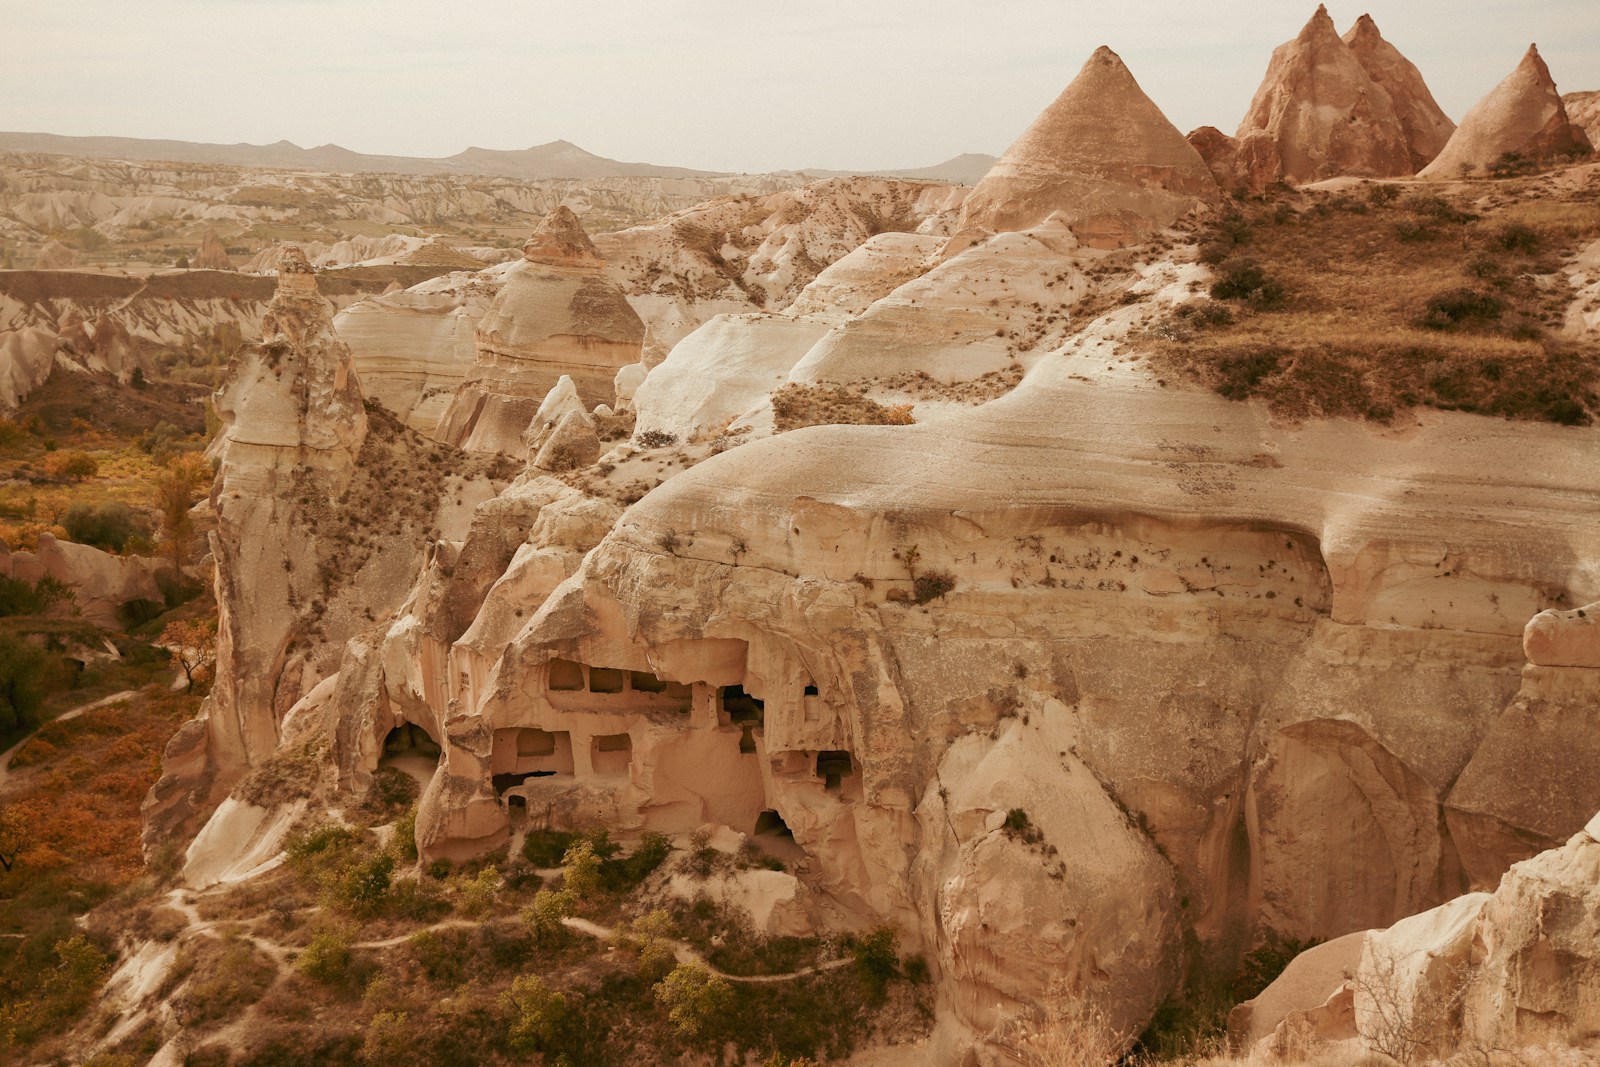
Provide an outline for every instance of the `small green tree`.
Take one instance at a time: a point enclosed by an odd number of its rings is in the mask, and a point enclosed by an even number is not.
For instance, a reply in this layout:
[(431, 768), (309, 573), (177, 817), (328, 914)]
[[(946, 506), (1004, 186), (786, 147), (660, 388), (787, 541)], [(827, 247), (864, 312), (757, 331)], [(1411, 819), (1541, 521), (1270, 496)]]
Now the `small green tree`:
[(561, 993), (553, 990), (537, 975), (523, 975), (514, 980), (509, 990), (502, 994), (502, 1002), (510, 1016), (508, 1039), (512, 1049), (526, 1053), (546, 1050), (555, 1039), (568, 1013), (566, 999)]
[(594, 843), (589, 838), (582, 838), (575, 842), (567, 849), (562, 862), (564, 869), (563, 888), (572, 894), (575, 900), (590, 899), (602, 890), (601, 861), (596, 852)]
[(715, 1032), (718, 1023), (733, 1010), (735, 999), (733, 989), (725, 979), (712, 973), (702, 965), (684, 962), (653, 987), (656, 1000), (667, 1010), (669, 1018), (682, 1036), (691, 1039), (707, 1038)]
[(325, 984), (333, 984), (343, 981), (349, 971), (351, 938), (344, 931), (324, 931), (315, 935), (307, 947), (295, 961), (295, 966), (307, 976)]
[(572, 893), (564, 889), (559, 891), (540, 889), (535, 895), (531, 904), (523, 913), (524, 921), (531, 931), (536, 942), (542, 946), (547, 947), (563, 942), (568, 935), (566, 928), (562, 921), (571, 914), (574, 901)]

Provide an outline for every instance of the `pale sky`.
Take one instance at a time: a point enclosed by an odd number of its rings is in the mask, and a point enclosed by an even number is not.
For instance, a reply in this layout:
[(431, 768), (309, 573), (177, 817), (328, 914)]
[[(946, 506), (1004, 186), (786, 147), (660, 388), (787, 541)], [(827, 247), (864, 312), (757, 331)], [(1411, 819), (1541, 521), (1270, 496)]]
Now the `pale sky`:
[[(262, 144), (285, 138), (307, 148), (329, 142), (369, 153), (443, 157), (471, 145), (512, 150), (564, 138), (600, 155), (627, 161), (731, 171), (900, 168), (929, 165), (965, 151), (1000, 153), (1055, 96), (1100, 43), (1117, 50), (1151, 97), (1182, 132), (1207, 123), (1233, 133), (1276, 45), (1294, 36), (1316, 7), (1310, 0), (1119, 0), (560, 0), (0, 0), (0, 130)], [(1341, 33), (1368, 10), (1386, 36), (1419, 67), (1443, 109), (1455, 119), (1512, 69), (1535, 40), (1562, 90), (1600, 89), (1600, 0), (1359, 0), (1329, 5)]]

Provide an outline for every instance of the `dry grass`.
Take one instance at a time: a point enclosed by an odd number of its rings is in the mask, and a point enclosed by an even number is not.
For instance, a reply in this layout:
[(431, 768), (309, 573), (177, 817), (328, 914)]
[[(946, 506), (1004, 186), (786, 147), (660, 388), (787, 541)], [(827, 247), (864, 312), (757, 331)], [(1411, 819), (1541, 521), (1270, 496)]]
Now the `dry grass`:
[(812, 386), (790, 382), (771, 393), (775, 429), (780, 432), (809, 426), (831, 424), (858, 425), (909, 425), (914, 423), (911, 405), (885, 406), (843, 385), (829, 384)]
[(1537, 178), (1468, 188), (1447, 197), (1423, 190), (1398, 195), (1390, 185), (1355, 193), (1289, 193), (1240, 205), (1236, 213), (1217, 219), (1201, 237), (1201, 257), (1217, 268), (1219, 304), (1186, 308), (1151, 332), (1157, 365), (1199, 380), (1231, 399), (1259, 398), (1285, 417), (1354, 417), (1386, 422), (1404, 409), (1418, 406), (1585, 426), (1600, 412), (1595, 351), (1555, 336), (1573, 294), (1560, 269), (1563, 258), (1600, 235), (1599, 174), (1584, 187), (1562, 192)]

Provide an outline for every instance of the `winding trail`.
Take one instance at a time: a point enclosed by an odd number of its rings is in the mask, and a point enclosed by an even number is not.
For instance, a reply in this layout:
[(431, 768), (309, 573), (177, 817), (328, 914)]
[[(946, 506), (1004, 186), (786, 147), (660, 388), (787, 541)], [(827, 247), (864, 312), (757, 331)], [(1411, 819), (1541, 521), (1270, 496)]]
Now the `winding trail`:
[[(680, 964), (697, 965), (730, 982), (760, 984), (790, 981), (846, 966), (854, 961), (847, 956), (788, 973), (769, 975), (735, 975), (717, 968), (690, 944), (674, 939), (661, 939), (672, 945), (675, 957)], [(615, 940), (615, 930), (582, 918), (564, 917), (561, 921), (567, 928), (604, 941)]]

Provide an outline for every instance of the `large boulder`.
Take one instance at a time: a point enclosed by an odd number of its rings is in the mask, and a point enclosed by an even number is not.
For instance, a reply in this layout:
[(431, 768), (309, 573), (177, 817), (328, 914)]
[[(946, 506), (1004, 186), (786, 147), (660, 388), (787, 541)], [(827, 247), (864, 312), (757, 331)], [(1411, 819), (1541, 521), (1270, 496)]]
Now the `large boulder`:
[(1217, 201), (1221, 193), (1200, 155), (1145, 94), (1117, 54), (1103, 46), (1096, 50), (1067, 88), (1006, 151), (965, 200), (958, 231), (1024, 231), (1057, 215), (1085, 245), (1111, 249), (1132, 243), (1166, 227), (1198, 205)]

